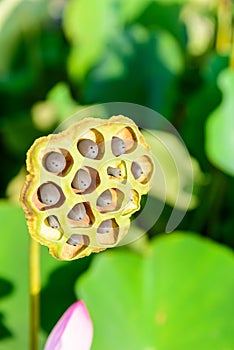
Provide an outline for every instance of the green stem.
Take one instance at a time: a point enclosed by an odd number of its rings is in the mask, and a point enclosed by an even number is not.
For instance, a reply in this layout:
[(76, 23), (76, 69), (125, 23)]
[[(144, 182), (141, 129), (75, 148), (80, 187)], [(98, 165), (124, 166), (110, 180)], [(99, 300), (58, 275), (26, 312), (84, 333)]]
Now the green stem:
[(225, 54), (229, 53), (231, 45), (232, 27), (232, 1), (230, 0), (219, 0), (218, 4), (217, 17), (217, 30), (216, 45), (216, 49), (219, 55), (220, 54)]
[(30, 241), (30, 262), (29, 260), (30, 268), (30, 350), (38, 350), (38, 345), (39, 323), (39, 311), (40, 279), (40, 247), (38, 242), (31, 238)]
[(234, 29), (233, 27), (232, 36), (232, 43), (230, 57), (229, 63), (229, 67), (232, 69), (234, 69)]

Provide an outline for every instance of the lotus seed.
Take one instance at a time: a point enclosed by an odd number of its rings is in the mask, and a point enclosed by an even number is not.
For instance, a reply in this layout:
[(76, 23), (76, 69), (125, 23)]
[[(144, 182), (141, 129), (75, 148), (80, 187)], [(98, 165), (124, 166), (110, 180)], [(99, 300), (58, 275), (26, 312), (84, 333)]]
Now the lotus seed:
[(132, 173), (135, 179), (138, 179), (143, 173), (143, 171), (139, 164), (137, 162), (133, 162), (131, 168)]
[(39, 193), (42, 204), (43, 203), (47, 205), (54, 205), (58, 203), (60, 199), (61, 195), (58, 189), (54, 184), (50, 183), (42, 184), (39, 190)]
[(126, 151), (126, 146), (124, 142), (121, 138), (117, 137), (113, 137), (112, 140), (111, 146), (112, 150), (112, 153), (116, 156), (120, 156), (120, 155), (125, 153)]
[(83, 169), (80, 169), (76, 174), (72, 182), (72, 187), (79, 190), (84, 190), (88, 189), (91, 184), (92, 180), (90, 175), (89, 172)]
[(48, 224), (49, 224), (51, 228), (55, 229), (59, 229), (60, 227), (59, 221), (58, 220), (56, 216), (55, 215), (51, 215), (47, 218)]
[(58, 173), (62, 172), (66, 165), (66, 160), (63, 154), (62, 154), (58, 152), (50, 152), (46, 157), (45, 164), (45, 168), (50, 172), (54, 173)]
[(72, 234), (68, 240), (67, 239), (67, 243), (71, 245), (76, 246), (79, 244), (83, 244), (84, 243), (83, 240), (83, 236), (78, 234)]
[(97, 202), (97, 206), (101, 207), (105, 207), (111, 204), (112, 200), (112, 195), (110, 191), (111, 190), (107, 190), (105, 191), (98, 197)]
[(68, 217), (73, 220), (75, 221), (79, 221), (85, 218), (86, 214), (86, 210), (84, 204), (82, 203), (78, 203), (80, 204), (75, 205), (71, 211), (69, 212)]
[(117, 168), (112, 167), (108, 167), (107, 170), (107, 174), (115, 177), (121, 177), (121, 170)]
[(112, 220), (110, 219), (108, 220), (106, 220), (102, 222), (99, 226), (97, 230), (97, 233), (103, 234), (105, 233), (109, 233), (112, 227)]
[(78, 144), (78, 149), (79, 151), (84, 157), (94, 159), (97, 157), (98, 153), (98, 147), (96, 143), (94, 141), (90, 140), (81, 140)]

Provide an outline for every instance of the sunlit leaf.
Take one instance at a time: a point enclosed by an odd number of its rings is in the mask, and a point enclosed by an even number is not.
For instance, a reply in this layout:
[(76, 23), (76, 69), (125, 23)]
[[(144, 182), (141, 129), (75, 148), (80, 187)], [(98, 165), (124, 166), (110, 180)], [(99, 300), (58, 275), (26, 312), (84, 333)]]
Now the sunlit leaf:
[(210, 115), (206, 125), (206, 152), (209, 159), (212, 163), (226, 173), (230, 175), (234, 175), (234, 154), (233, 156), (234, 148), (234, 120), (233, 116), (234, 104), (233, 94), (234, 86), (234, 72), (230, 69), (225, 69), (219, 76), (218, 80), (218, 84), (222, 93), (223, 98), (221, 103)]
[(77, 294), (84, 299), (88, 309), (95, 328), (92, 350), (125, 349), (133, 350), (140, 349), (177, 350), (186, 349), (217, 350), (232, 349), (234, 345), (234, 326), (232, 321), (234, 310), (233, 300), (234, 286), (234, 258), (232, 252), (211, 242), (200, 238), (188, 232), (184, 234), (178, 233), (154, 240), (148, 252), (144, 256), (128, 251), (120, 250), (110, 251), (96, 256), (90, 269), (77, 284)]
[(25, 35), (26, 31), (30, 31), (30, 35), (36, 31), (37, 31), (42, 22), (48, 15), (46, 8), (46, 1), (44, 0), (29, 1), (17, 0), (2, 0), (0, 3), (0, 45), (1, 49), (0, 70), (1, 73), (7, 73), (11, 63), (14, 58), (15, 52), (19, 43), (19, 38)]

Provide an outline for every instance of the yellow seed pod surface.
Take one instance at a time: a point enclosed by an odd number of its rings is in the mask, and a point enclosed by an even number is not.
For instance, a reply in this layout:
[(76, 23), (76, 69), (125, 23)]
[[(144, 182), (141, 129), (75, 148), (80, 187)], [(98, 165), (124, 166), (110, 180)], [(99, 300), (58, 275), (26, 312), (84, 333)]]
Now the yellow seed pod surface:
[(153, 157), (143, 136), (134, 122), (130, 118), (120, 115), (107, 119), (87, 118), (72, 125), (65, 131), (37, 139), (27, 153), (27, 166), (28, 174), (22, 191), (20, 199), (25, 212), (29, 229), (31, 236), (42, 244), (48, 246), (50, 253), (59, 260), (72, 260), (86, 256), (93, 252), (97, 252), (117, 245), (129, 230), (131, 215), (140, 209), (141, 196), (149, 191), (154, 169)]

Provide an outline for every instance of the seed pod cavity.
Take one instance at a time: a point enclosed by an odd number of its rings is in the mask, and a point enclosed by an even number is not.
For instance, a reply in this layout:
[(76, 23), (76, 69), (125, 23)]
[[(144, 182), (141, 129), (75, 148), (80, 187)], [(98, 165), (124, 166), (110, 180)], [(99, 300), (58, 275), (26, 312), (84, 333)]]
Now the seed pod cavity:
[(118, 238), (119, 232), (119, 228), (117, 224), (114, 219), (109, 219), (104, 221), (99, 225), (99, 226), (97, 230), (97, 241), (102, 245), (111, 245), (116, 244)]
[(121, 138), (117, 137), (113, 137), (112, 140), (111, 145), (112, 153), (116, 156), (120, 156), (120, 155), (125, 153), (126, 151), (126, 147), (125, 143)]
[(70, 219), (75, 221), (79, 221), (83, 220), (86, 216), (86, 211), (85, 207), (83, 203), (78, 203), (80, 204), (76, 204), (68, 214), (68, 218), (70, 218)]
[(93, 159), (97, 158), (98, 154), (98, 146), (94, 141), (86, 139), (84, 139), (78, 142), (78, 149), (81, 154), (85, 157), (88, 158)]
[(124, 140), (126, 146), (126, 150), (125, 153), (130, 153), (135, 150), (138, 144), (136, 135), (134, 131), (131, 127), (125, 127), (121, 129), (116, 133), (116, 137), (120, 138), (120, 139)]
[(101, 234), (110, 233), (110, 232), (112, 228), (112, 220), (110, 219), (103, 221), (99, 226), (97, 230), (97, 233)]
[(133, 175), (136, 180), (140, 178), (140, 176), (144, 174), (144, 173), (141, 167), (137, 162), (133, 162), (131, 167), (131, 171)]
[(58, 152), (50, 152), (49, 154), (45, 156), (44, 165), (47, 171), (54, 173), (61, 173), (64, 169), (66, 166), (66, 160), (64, 155)]
[(92, 179), (88, 171), (84, 170), (85, 169), (80, 169), (76, 174), (72, 182), (72, 187), (78, 190), (83, 191), (87, 190), (90, 186), (92, 181)]
[(83, 235), (77, 234), (72, 234), (68, 240), (67, 239), (67, 243), (71, 245), (76, 246), (80, 244), (84, 244), (84, 242)]
[(112, 195), (110, 190), (107, 190), (105, 191), (98, 197), (97, 202), (97, 206), (102, 207), (106, 207), (110, 205), (112, 201)]
[(107, 174), (114, 177), (119, 178), (122, 176), (121, 170), (117, 168), (111, 167), (109, 166), (107, 169)]
[(55, 215), (51, 215), (47, 217), (47, 221), (50, 227), (54, 229), (58, 229), (60, 228), (60, 224), (56, 216)]
[(41, 202), (47, 205), (51, 205), (50, 206), (57, 204), (60, 200), (61, 198), (61, 194), (57, 187), (57, 186), (52, 183), (47, 183), (42, 185), (41, 185), (39, 189), (39, 198)]

